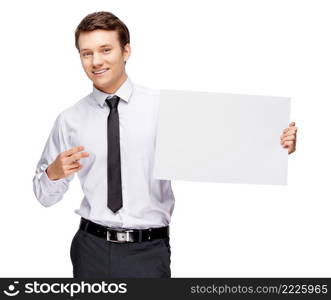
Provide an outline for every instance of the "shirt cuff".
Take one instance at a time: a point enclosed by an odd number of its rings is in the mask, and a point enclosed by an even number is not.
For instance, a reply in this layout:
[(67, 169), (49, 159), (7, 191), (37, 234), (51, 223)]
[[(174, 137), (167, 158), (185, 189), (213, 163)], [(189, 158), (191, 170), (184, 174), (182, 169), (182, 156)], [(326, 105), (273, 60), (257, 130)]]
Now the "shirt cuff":
[(66, 181), (65, 178), (60, 179), (56, 180), (51, 180), (48, 176), (46, 172), (46, 170), (44, 170), (41, 174), (40, 178), (40, 182), (46, 187), (46, 189), (52, 192), (61, 192), (64, 188), (65, 187), (64, 182)]

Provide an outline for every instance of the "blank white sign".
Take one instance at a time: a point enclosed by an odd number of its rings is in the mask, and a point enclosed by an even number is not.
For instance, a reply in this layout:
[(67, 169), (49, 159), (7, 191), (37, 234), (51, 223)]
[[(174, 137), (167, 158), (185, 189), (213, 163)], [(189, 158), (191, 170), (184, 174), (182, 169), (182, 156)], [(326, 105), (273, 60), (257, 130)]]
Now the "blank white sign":
[(161, 90), (156, 149), (154, 165), (154, 179), (160, 179), (236, 183), (265, 184), (287, 184), (287, 150), (280, 145), (280, 137), (284, 128), (289, 126), (290, 98), (265, 96), (170, 90)]

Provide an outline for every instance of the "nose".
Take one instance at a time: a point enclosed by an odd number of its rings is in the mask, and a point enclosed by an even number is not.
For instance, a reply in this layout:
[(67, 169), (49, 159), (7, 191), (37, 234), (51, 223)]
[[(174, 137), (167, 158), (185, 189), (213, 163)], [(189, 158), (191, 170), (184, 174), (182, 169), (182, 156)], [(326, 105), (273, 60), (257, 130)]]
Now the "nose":
[(96, 67), (102, 65), (103, 63), (102, 57), (97, 53), (93, 55), (93, 57), (92, 61), (93, 67)]

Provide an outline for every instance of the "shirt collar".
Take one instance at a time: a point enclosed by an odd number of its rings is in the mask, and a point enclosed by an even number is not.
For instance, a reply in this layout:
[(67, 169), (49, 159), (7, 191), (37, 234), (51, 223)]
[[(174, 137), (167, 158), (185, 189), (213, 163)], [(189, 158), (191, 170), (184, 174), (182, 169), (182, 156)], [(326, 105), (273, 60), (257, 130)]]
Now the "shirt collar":
[(114, 94), (109, 94), (102, 91), (98, 89), (93, 85), (93, 87), (92, 96), (99, 106), (104, 107), (106, 98), (110, 96), (116, 95), (128, 103), (133, 91), (133, 86), (132, 82), (128, 76), (127, 78)]

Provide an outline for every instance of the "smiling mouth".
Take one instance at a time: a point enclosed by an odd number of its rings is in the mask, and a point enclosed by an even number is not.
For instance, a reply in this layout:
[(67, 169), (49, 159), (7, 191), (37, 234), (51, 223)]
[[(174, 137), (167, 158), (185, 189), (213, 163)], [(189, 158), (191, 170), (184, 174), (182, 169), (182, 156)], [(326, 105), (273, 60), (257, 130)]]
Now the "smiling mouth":
[(92, 71), (93, 74), (97, 76), (101, 76), (102, 75), (110, 69), (108, 68), (104, 69), (103, 69), (96, 71)]

